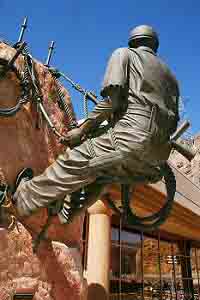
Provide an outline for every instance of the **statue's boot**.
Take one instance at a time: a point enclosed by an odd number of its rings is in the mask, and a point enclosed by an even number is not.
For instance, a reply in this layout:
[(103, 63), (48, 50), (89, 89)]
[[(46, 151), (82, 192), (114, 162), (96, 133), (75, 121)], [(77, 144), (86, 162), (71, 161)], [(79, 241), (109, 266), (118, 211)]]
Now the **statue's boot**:
[(65, 199), (62, 202), (62, 206), (60, 210), (59, 211), (58, 216), (60, 220), (61, 223), (64, 224), (72, 222), (72, 221), (74, 217), (83, 213), (89, 207), (97, 201), (98, 197), (103, 189), (103, 185), (99, 184), (98, 184), (94, 182), (83, 189), (75, 192), (70, 195), (67, 195)]
[[(22, 219), (19, 215), (15, 206), (12, 195), (8, 190), (5, 190), (4, 194), (1, 200), (0, 207), (0, 227), (6, 228), (7, 230), (11, 230), (15, 227), (16, 223), (17, 220), (21, 221)], [(17, 175), (14, 189), (16, 192), (16, 190), (22, 181), (27, 181), (32, 179), (33, 177), (33, 170), (30, 168), (25, 168)]]

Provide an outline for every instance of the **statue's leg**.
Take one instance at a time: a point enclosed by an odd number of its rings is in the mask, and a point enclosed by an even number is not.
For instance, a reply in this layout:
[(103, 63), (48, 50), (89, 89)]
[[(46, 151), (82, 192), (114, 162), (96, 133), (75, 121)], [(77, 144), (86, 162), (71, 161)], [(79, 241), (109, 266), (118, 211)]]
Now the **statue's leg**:
[(68, 201), (64, 201), (64, 204), (62, 208), (58, 214), (60, 220), (62, 224), (66, 223), (71, 222), (74, 217), (81, 214), (84, 211), (96, 202), (102, 191), (104, 187), (104, 185), (98, 184), (95, 182), (84, 188), (84, 194), (82, 190), (77, 191), (73, 193), (68, 197)]
[(87, 150), (85, 143), (75, 149), (67, 151), (66, 153), (58, 157), (58, 158), (52, 165), (47, 168), (43, 174), (35, 177), (31, 180), (24, 183), (20, 184), (14, 196), (15, 206), (20, 217), (23, 217), (31, 215), (39, 209), (44, 207), (48, 207), (51, 203), (57, 200), (64, 200), (65, 196), (70, 194), (94, 182), (98, 176), (117, 165), (118, 166), (123, 161), (123, 157), (119, 151), (113, 151), (103, 154), (98, 157), (92, 158)]

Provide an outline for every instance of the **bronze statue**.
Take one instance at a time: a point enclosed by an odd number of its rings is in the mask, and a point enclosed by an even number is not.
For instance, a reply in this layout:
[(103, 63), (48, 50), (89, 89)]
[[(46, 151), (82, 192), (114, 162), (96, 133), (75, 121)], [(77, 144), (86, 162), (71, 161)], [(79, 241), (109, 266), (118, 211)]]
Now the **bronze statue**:
[[(132, 176), (136, 174), (151, 174), (153, 167), (168, 159), (170, 149), (166, 145), (170, 138), (177, 128), (179, 117), (178, 109), (179, 93), (178, 83), (169, 69), (156, 54), (159, 44), (158, 34), (149, 26), (143, 25), (137, 27), (131, 31), (129, 39), (129, 48), (120, 48), (114, 51), (108, 63), (102, 87), (101, 94), (104, 100), (100, 102), (80, 126), (68, 132), (66, 139), (71, 147), (40, 175), (29, 180), (21, 180), (22, 177), (26, 177), (26, 171), (19, 175), (18, 187), (13, 199), (12, 209), (19, 218), (31, 215), (42, 207), (46, 207), (58, 200), (65, 204), (65, 208), (58, 213), (61, 223), (69, 222), (75, 210), (73, 203), (73, 197), (69, 196), (81, 188), (95, 183), (99, 176), (104, 175)], [(90, 133), (101, 124), (104, 120), (108, 120), (111, 129), (101, 135), (90, 140)], [(62, 202), (67, 196), (69, 201)]]

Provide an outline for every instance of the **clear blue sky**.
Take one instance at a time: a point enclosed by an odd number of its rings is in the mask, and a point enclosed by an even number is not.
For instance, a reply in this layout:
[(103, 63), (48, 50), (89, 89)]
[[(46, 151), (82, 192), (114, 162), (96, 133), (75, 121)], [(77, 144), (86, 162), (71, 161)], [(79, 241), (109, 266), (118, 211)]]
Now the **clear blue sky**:
[[(24, 39), (29, 43), (33, 56), (42, 61), (46, 59), (48, 45), (51, 40), (56, 40), (56, 52), (51, 63), (65, 72), (75, 80), (85, 87), (94, 91), (98, 94), (103, 76), (107, 60), (113, 50), (118, 47), (126, 46), (129, 32), (132, 27), (141, 24), (150, 24), (156, 28), (160, 36), (160, 44), (159, 55), (172, 67), (180, 83), (182, 97), (188, 99), (185, 109), (185, 114), (192, 122), (192, 133), (200, 132), (200, 74), (199, 70), (200, 66), (200, 0), (176, 0), (172, 1), (166, 0), (143, 1), (139, 0), (127, 0), (123, 1), (111, 0), (59, 0), (55, 1), (47, 0), (20, 0), (16, 1), (0, 0), (0, 36), (11, 41), (16, 41), (20, 30), (20, 24), (27, 15), (29, 19), (29, 26)], [(82, 110), (78, 94), (71, 91), (76, 113), (80, 116)]]

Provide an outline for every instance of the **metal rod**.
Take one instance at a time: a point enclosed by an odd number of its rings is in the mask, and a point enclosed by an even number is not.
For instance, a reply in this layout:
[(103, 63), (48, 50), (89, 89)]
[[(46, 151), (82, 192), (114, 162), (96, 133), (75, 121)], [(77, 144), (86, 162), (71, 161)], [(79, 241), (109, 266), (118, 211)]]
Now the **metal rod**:
[(55, 42), (53, 41), (51, 41), (48, 52), (48, 54), (45, 64), (45, 66), (49, 67), (51, 58), (53, 53), (54, 48), (55, 49), (54, 45), (55, 47)]
[(175, 258), (174, 260), (174, 246), (172, 242), (171, 244), (171, 249), (172, 259), (173, 265), (172, 263), (173, 269), (173, 279), (175, 294), (176, 300), (178, 300), (177, 290), (176, 275)]
[(141, 262), (142, 260), (141, 266), (142, 282), (142, 300), (145, 300), (144, 295), (144, 237), (143, 232), (140, 233), (141, 243)]
[(198, 286), (198, 297), (200, 300), (200, 280), (199, 273), (198, 258), (197, 253), (197, 249), (195, 246), (195, 262), (197, 274)]
[(187, 120), (185, 120), (178, 128), (175, 133), (171, 136), (171, 140), (175, 140), (174, 141), (178, 139), (190, 126), (191, 125), (189, 121)]
[(190, 289), (189, 280), (191, 279), (189, 275), (189, 271), (188, 266), (189, 268), (188, 263), (189, 258), (190, 260), (190, 255), (188, 258), (188, 252), (187, 241), (184, 241), (184, 261), (186, 269), (186, 274), (185, 273), (184, 276), (185, 277), (185, 274), (186, 276), (187, 277), (183, 279), (187, 280), (186, 281), (187, 289), (187, 293), (191, 292), (190, 291)]
[(98, 104), (98, 101), (95, 95), (94, 96), (91, 92), (87, 92), (78, 84), (77, 84), (70, 78), (63, 73), (59, 72), (62, 77), (70, 83), (71, 83), (72, 87), (73, 87), (78, 91), (85, 95), (86, 93), (87, 98), (92, 101), (95, 105)]
[(21, 25), (21, 29), (20, 34), (18, 39), (18, 43), (21, 43), (23, 39), (24, 34), (27, 27), (27, 22), (28, 18), (26, 17), (25, 16), (23, 24)]
[(41, 112), (43, 116), (47, 122), (52, 131), (60, 138), (62, 138), (62, 136), (57, 130), (52, 122), (49, 117), (42, 104), (43, 103), (38, 102), (38, 105)]
[(188, 129), (189, 125), (190, 127), (190, 122), (187, 120), (186, 120), (179, 126), (175, 133), (171, 136), (170, 141), (171, 147), (173, 148), (184, 156), (190, 161), (193, 159), (196, 154), (197, 151), (192, 147), (182, 143), (176, 140)]
[(173, 141), (170, 141), (172, 148), (173, 148), (181, 154), (187, 159), (190, 161), (194, 158), (197, 152), (197, 150), (192, 147), (188, 146), (190, 145), (180, 143), (176, 141), (172, 140)]
[(72, 87), (81, 93), (94, 103), (96, 106), (98, 103), (97, 96), (95, 95), (91, 92), (89, 92), (84, 89), (78, 84), (76, 83), (70, 78), (63, 73), (58, 70), (54, 68), (49, 68), (49, 70), (52, 74), (54, 76), (57, 78), (58, 78), (62, 77), (72, 85)]
[(192, 273), (191, 256), (191, 243), (188, 239), (184, 244), (184, 252), (186, 272), (185, 272), (184, 276), (187, 275), (185, 276), (189, 279), (186, 279), (187, 283), (186, 292), (191, 299), (194, 299), (194, 286), (192, 277)]
[(162, 274), (161, 265), (161, 261), (160, 246), (160, 232), (158, 232), (158, 262), (159, 272), (160, 288), (160, 299), (162, 300), (163, 298), (163, 293), (162, 278)]

